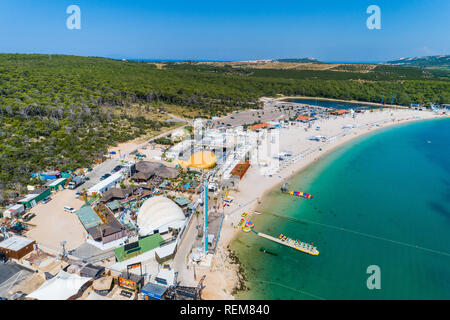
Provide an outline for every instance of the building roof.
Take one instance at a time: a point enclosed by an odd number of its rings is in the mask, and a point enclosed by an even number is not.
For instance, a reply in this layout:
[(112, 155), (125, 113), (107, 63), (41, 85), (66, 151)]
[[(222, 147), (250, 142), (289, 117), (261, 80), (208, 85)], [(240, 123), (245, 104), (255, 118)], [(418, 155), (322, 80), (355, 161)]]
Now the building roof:
[(85, 277), (96, 278), (102, 273), (104, 272), (105, 268), (106, 267), (91, 265), (93, 264), (86, 264), (80, 271), (80, 275)]
[(212, 167), (216, 164), (217, 160), (215, 155), (213, 152), (209, 151), (200, 151), (191, 155), (188, 161), (178, 160), (175, 163), (179, 164), (184, 167), (191, 167), (199, 169), (207, 169)]
[[(154, 249), (160, 246), (164, 241), (160, 234), (154, 234), (138, 240), (136, 246), (132, 246), (133, 243), (114, 249), (114, 253), (118, 261), (121, 262), (131, 258), (137, 255), (140, 255), (146, 252)], [(125, 248), (131, 244), (132, 249), (125, 250)], [(140, 248), (136, 250), (135, 248)]]
[[(20, 272), (24, 273), (28, 273), (31, 275), (33, 274), (30, 270), (18, 264), (11, 261), (9, 261), (5, 263), (0, 263), (0, 286), (5, 282), (12, 278), (15, 275)], [(0, 290), (0, 294), (2, 293)]]
[(58, 274), (58, 275), (51, 279), (45, 282), (36, 290), (31, 293), (27, 297), (36, 299), (41, 300), (66, 300), (78, 293), (78, 292), (83, 285), (91, 279), (88, 277), (82, 277), (75, 274), (70, 274), (62, 270)]
[(79, 210), (75, 212), (86, 230), (90, 228), (95, 227), (98, 225), (102, 224), (102, 221), (95, 211), (94, 211), (92, 207), (88, 205), (83, 205)]
[(248, 128), (248, 129), (253, 130), (257, 130), (267, 127), (268, 127), (272, 126), (268, 123), (264, 122), (263, 123), (254, 125), (249, 127)]
[(150, 172), (138, 172), (132, 176), (132, 179), (135, 180), (145, 180), (145, 181), (150, 179), (150, 177), (154, 174)]
[(131, 196), (137, 188), (133, 188), (131, 187), (123, 189), (121, 188), (116, 188), (114, 187), (104, 192), (102, 197), (100, 201), (103, 202), (108, 202), (112, 199), (124, 199), (128, 196)]
[(144, 285), (145, 286), (141, 289), (142, 291), (142, 293), (153, 298), (157, 299), (161, 299), (164, 294), (168, 289), (168, 287), (149, 282)]
[(306, 116), (298, 116), (296, 119), (296, 120), (301, 121), (305, 121), (310, 119), (310, 117)]
[(124, 229), (117, 220), (113, 220), (103, 224), (91, 227), (86, 231), (94, 238), (92, 239), (100, 239), (107, 236), (120, 232)]
[(68, 179), (66, 178), (60, 178), (58, 179), (57, 179), (48, 184), (49, 187), (53, 187), (58, 185), (66, 181)]
[(108, 202), (106, 205), (109, 209), (113, 211), (119, 208), (120, 206), (120, 204), (118, 200), (113, 200), (115, 201)]
[(146, 200), (139, 210), (137, 218), (137, 223), (139, 227), (139, 233), (142, 235), (147, 235), (164, 226), (168, 226), (172, 223), (185, 220), (185, 216), (181, 208), (173, 201), (163, 196), (156, 196)]
[(161, 163), (156, 162), (144, 161), (140, 161), (136, 163), (136, 169), (138, 172), (153, 173), (153, 172), (157, 167), (161, 166)]
[(164, 178), (174, 178), (178, 176), (179, 174), (179, 173), (178, 169), (169, 167), (163, 165), (160, 167), (156, 168), (154, 173), (158, 176)]
[(341, 109), (340, 110), (336, 110), (331, 112), (331, 113), (341, 115), (341, 114), (350, 113), (350, 112), (349, 110)]
[(123, 180), (123, 175), (122, 171), (120, 171), (110, 176), (104, 180), (95, 185), (88, 190), (89, 193), (98, 192), (106, 187), (119, 181)]
[(155, 278), (155, 279), (158, 283), (158, 280), (165, 280), (166, 283), (161, 283), (170, 286), (174, 285), (175, 279), (175, 271), (172, 269), (167, 269), (163, 268), (162, 270), (161, 268)]
[(23, 203), (24, 202), (29, 202), (41, 194), (50, 189), (48, 188), (42, 188), (40, 189), (36, 189), (32, 191), (30, 191), (30, 193), (25, 196), (26, 197), (22, 199), (17, 202)]
[(112, 288), (113, 284), (113, 278), (112, 276), (108, 276), (106, 277), (102, 277), (94, 281), (92, 286), (94, 290), (108, 290)]
[(41, 175), (59, 175), (60, 173), (60, 171), (49, 171), (45, 172), (41, 172)]
[(190, 202), (189, 200), (184, 197), (178, 197), (173, 200), (180, 206), (183, 206), (189, 204)]
[(171, 255), (175, 252), (177, 243), (178, 242), (174, 241), (172, 242), (164, 245), (156, 249), (155, 252), (159, 257), (159, 258), (163, 258), (167, 257)]
[(163, 164), (156, 162), (145, 161), (141, 161), (136, 164), (136, 171), (146, 173), (152, 175), (156, 175), (163, 178), (174, 178), (179, 175), (178, 169), (166, 166)]
[(0, 247), (6, 249), (14, 251), (18, 251), (21, 249), (34, 242), (33, 240), (21, 237), (16, 236), (12, 236), (1, 242), (0, 243)]
[(37, 194), (28, 194), (25, 196), (26, 197), (18, 201), (19, 202), (21, 203), (28, 202), (37, 197), (39, 195)]
[(24, 206), (23, 204), (16, 204), (12, 206), (6, 209), (5, 208), (4, 214), (8, 213), (12, 213), (17, 210), (22, 208), (23, 210)]

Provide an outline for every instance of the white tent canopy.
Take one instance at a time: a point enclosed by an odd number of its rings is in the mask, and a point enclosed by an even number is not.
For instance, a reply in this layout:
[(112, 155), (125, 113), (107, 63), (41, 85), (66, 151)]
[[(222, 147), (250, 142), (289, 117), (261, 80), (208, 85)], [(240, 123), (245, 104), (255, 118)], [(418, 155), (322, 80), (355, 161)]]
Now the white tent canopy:
[(139, 210), (137, 219), (137, 223), (139, 227), (139, 233), (143, 236), (151, 234), (158, 229), (160, 233), (170, 227), (174, 227), (178, 228), (184, 224), (185, 216), (182, 210), (174, 201), (162, 196), (156, 196), (146, 200)]
[(61, 270), (55, 277), (47, 281), (43, 284), (36, 290), (26, 297), (42, 300), (66, 300), (78, 293), (78, 292), (83, 285), (91, 279), (87, 277), (82, 277), (75, 274), (71, 274)]

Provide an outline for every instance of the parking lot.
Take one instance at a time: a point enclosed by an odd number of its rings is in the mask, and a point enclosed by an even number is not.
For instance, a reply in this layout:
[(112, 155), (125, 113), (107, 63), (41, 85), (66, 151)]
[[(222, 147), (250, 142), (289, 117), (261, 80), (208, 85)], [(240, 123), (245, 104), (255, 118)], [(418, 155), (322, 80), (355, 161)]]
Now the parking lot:
[(115, 167), (120, 164), (120, 160), (117, 156), (114, 158), (106, 161), (94, 167), (92, 171), (87, 173), (86, 175), (89, 179), (83, 184), (77, 187), (76, 190), (82, 190), (83, 188), (88, 189), (98, 183), (103, 175), (108, 173), (111, 174), (111, 172), (114, 168)]
[(83, 226), (75, 213), (71, 213), (64, 211), (64, 206), (69, 206), (77, 210), (85, 203), (81, 200), (75, 198), (75, 190), (64, 189), (65, 190), (54, 193), (49, 196), (53, 199), (45, 204), (40, 203), (29, 210), (36, 215), (36, 216), (29, 221), (30, 226), (30, 230), (26, 232), (26, 236), (47, 247), (54, 250), (61, 251), (60, 241), (67, 241), (66, 247), (67, 251), (73, 249), (85, 242), (87, 234)]
[(269, 121), (279, 118), (283, 115), (290, 116), (295, 116), (295, 108), (292, 110), (286, 108), (286, 110), (276, 107), (268, 106), (263, 109), (244, 111), (229, 115), (225, 117), (218, 119), (212, 121), (214, 127), (226, 126), (228, 123), (232, 127), (239, 126), (247, 124), (252, 124), (258, 121), (262, 122)]

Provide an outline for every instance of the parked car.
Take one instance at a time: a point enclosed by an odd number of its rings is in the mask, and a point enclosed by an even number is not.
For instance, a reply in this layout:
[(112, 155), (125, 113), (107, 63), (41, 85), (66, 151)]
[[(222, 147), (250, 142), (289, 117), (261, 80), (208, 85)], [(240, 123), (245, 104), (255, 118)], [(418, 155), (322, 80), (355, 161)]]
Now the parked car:
[(108, 174), (104, 174), (100, 179), (100, 181), (102, 181), (111, 176), (111, 174), (107, 173)]
[(42, 202), (44, 204), (48, 203), (51, 199), (50, 197), (47, 197), (43, 199)]
[(78, 190), (75, 195), (76, 196), (74, 197), (78, 199), (81, 194), (80, 190), (79, 192)]
[(115, 167), (111, 172), (111, 173), (115, 173), (119, 171), (119, 170), (123, 167), (119, 165)]
[(71, 207), (67, 206), (64, 206), (64, 211), (71, 213), (74, 213), (75, 211), (75, 209)]

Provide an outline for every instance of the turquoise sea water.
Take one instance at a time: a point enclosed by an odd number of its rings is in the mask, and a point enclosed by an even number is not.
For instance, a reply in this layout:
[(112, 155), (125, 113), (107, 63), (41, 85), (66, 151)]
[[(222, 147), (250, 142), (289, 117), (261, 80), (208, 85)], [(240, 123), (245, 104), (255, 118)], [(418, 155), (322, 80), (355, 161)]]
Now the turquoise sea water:
[[(241, 233), (231, 246), (235, 250), (246, 272), (249, 290), (238, 294), (237, 299), (450, 299), (450, 119), (439, 119), (395, 126), (362, 136), (331, 153), (291, 179), (291, 189), (314, 194), (314, 199), (300, 199), (281, 194), (278, 188), (272, 191), (264, 200), (259, 210), (262, 214), (254, 217), (255, 230), (276, 236), (282, 233), (294, 238), (314, 243), (320, 252), (319, 256), (308, 255), (259, 237), (252, 233)], [(381, 271), (381, 290), (368, 290), (366, 282), (368, 277), (367, 268), (371, 265), (378, 265)], [(258, 251), (262, 246), (279, 255), (274, 256)]]

